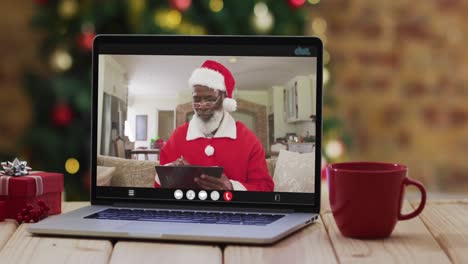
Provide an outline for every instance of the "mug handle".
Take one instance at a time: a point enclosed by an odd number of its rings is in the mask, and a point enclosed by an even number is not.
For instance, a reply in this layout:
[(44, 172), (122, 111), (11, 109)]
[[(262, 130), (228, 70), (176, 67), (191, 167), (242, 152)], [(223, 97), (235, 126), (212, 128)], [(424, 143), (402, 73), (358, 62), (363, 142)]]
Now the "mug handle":
[(401, 211), (401, 207), (398, 216), (398, 220), (407, 220), (415, 217), (420, 214), (423, 209), (424, 209), (426, 202), (426, 191), (422, 184), (418, 181), (406, 177), (403, 182), (402, 184), (402, 188), (406, 187), (408, 185), (413, 185), (417, 187), (420, 190), (421, 194), (421, 200), (419, 205), (417, 209), (412, 212), (408, 214), (402, 214)]

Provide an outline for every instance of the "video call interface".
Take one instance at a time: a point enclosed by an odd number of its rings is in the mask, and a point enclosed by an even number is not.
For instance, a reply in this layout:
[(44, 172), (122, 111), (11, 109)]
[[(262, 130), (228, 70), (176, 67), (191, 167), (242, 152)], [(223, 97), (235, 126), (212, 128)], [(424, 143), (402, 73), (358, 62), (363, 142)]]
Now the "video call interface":
[(113, 187), (124, 190), (126, 196), (131, 197), (141, 193), (155, 193), (162, 199), (190, 201), (238, 201), (252, 198), (247, 193), (270, 194), (264, 201), (281, 201), (281, 194), (293, 193), (300, 194), (315, 193), (315, 140), (318, 128), (315, 121), (317, 104), (316, 72), (317, 58), (310, 56), (271, 57), (261, 56), (201, 56), (100, 54), (98, 58), (98, 88), (96, 182), (97, 187)]

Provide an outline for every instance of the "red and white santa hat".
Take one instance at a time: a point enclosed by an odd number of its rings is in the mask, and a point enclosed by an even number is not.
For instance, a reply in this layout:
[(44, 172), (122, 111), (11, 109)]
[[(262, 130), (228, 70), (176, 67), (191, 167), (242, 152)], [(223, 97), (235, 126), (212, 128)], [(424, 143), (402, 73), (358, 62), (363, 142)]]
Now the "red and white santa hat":
[(195, 85), (201, 85), (206, 86), (210, 88), (215, 89), (226, 92), (227, 96), (223, 101), (223, 107), (225, 111), (230, 112), (236, 111), (237, 107), (237, 103), (232, 97), (234, 89), (235, 84), (235, 80), (232, 74), (226, 67), (219, 63), (215, 61), (210, 60), (206, 60), (201, 67), (194, 70), (189, 80), (189, 84), (192, 88)]

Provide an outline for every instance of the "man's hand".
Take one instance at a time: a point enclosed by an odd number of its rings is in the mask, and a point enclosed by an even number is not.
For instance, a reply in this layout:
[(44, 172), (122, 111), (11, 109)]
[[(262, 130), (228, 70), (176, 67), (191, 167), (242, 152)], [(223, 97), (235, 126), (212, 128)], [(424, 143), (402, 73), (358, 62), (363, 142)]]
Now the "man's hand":
[(186, 160), (185, 159), (182, 155), (181, 157), (170, 163), (169, 163), (165, 165), (177, 166), (190, 165), (190, 163)]
[(200, 186), (201, 189), (210, 190), (233, 190), (233, 188), (232, 184), (225, 174), (223, 173), (220, 178), (213, 177), (205, 174), (203, 174), (199, 177), (197, 177), (193, 180)]

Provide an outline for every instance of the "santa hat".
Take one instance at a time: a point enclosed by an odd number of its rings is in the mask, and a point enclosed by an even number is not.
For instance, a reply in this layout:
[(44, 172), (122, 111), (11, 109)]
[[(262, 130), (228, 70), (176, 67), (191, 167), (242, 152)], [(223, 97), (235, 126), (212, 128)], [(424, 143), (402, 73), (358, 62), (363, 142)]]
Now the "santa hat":
[(215, 89), (226, 92), (227, 96), (223, 101), (223, 107), (225, 111), (230, 112), (235, 111), (237, 107), (237, 103), (232, 97), (235, 84), (235, 80), (232, 74), (226, 67), (219, 63), (211, 60), (207, 60), (202, 64), (201, 68), (195, 69), (189, 79), (189, 84), (192, 88), (195, 85), (201, 85), (206, 86), (210, 88)]

